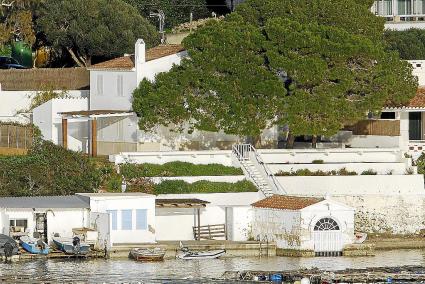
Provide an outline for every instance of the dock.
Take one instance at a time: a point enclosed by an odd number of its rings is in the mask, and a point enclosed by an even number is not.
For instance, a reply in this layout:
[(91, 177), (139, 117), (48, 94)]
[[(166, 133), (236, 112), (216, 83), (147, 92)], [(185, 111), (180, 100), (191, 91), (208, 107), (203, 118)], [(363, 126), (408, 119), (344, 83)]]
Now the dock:
[(271, 274), (272, 275), (280, 274), (284, 282), (294, 282), (299, 281), (304, 278), (308, 278), (311, 284), (328, 283), (394, 283), (398, 282), (409, 283), (419, 283), (425, 281), (425, 267), (421, 266), (403, 266), (401, 267), (382, 267), (362, 269), (350, 269), (334, 271), (325, 271), (317, 269), (286, 271), (228, 271), (223, 274), (223, 280), (234, 281), (253, 281), (259, 279), (270, 279)]
[[(88, 254), (82, 255), (74, 255), (66, 254), (63, 252), (59, 250), (53, 249), (47, 255), (37, 254), (33, 254), (29, 253), (21, 248), (20, 247), (19, 254), (11, 257), (12, 262), (13, 261), (25, 260), (44, 259), (59, 259), (82, 258), (105, 258), (105, 251), (93, 250), (91, 250)], [(4, 260), (4, 257), (0, 256), (0, 260)]]

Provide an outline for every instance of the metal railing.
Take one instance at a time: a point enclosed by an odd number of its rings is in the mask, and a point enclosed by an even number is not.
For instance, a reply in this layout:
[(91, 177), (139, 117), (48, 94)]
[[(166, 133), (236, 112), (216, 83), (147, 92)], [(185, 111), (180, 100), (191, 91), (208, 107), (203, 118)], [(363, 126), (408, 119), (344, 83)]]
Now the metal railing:
[[(249, 160), (259, 165), (264, 172), (267, 179), (266, 181), (272, 188), (274, 192), (278, 194), (287, 192), (284, 189), (276, 179), (273, 173), (264, 162), (253, 145), (249, 144), (237, 144), (232, 147), (232, 152), (235, 154), (239, 161), (245, 160)], [(255, 159), (256, 160), (251, 160), (251, 152)]]

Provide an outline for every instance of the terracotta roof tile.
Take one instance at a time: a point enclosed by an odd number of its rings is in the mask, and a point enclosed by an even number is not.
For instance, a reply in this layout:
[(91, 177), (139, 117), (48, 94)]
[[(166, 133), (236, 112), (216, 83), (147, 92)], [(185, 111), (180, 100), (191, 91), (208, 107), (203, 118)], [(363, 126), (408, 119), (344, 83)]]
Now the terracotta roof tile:
[(324, 200), (320, 198), (300, 197), (296, 196), (273, 195), (273, 196), (263, 199), (252, 204), (253, 207), (262, 208), (278, 209), (295, 210), (303, 209), (304, 208), (317, 203)]
[(89, 70), (90, 69), (101, 69), (122, 70), (130, 70), (134, 68), (134, 57), (132, 56), (122, 56), (124, 57), (120, 57), (106, 61), (90, 66)]
[(412, 107), (416, 108), (421, 107), (425, 107), (425, 88), (419, 88), (415, 97), (412, 98), (406, 106), (407, 107)]
[(184, 47), (181, 45), (175, 44), (173, 45), (160, 45), (153, 48), (147, 50), (146, 53), (146, 61), (149, 61), (161, 58), (167, 56), (171, 55), (184, 51)]
[[(103, 62), (96, 64), (92, 65), (89, 69), (98, 69), (121, 70), (130, 70), (134, 68), (134, 55), (129, 55), (127, 56), (120, 57)], [(149, 61), (157, 59), (184, 51), (183, 45), (159, 45), (146, 51), (146, 61)]]

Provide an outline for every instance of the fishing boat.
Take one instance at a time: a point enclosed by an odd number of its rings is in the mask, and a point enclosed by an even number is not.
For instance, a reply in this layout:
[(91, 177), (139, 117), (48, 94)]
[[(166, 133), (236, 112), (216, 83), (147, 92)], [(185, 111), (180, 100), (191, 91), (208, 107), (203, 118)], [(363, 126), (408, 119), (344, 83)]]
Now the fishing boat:
[(84, 255), (90, 252), (90, 246), (87, 244), (81, 241), (79, 237), (68, 238), (64, 237), (55, 237), (54, 236), (53, 241), (57, 248), (67, 254), (76, 255)]
[(10, 257), (14, 255), (18, 255), (19, 253), (19, 249), (18, 245), (14, 239), (6, 235), (2, 234), (0, 234), (0, 256)]
[(175, 256), (179, 259), (191, 260), (196, 259), (213, 259), (218, 258), (225, 254), (226, 253), (226, 249), (218, 250), (198, 251), (191, 251), (186, 247), (181, 247), (180, 252)]
[(40, 239), (35, 238), (27, 236), (22, 236), (20, 239), (21, 246), (28, 252), (34, 254), (38, 254), (47, 255), (49, 252), (49, 247), (45, 242)]
[(165, 253), (166, 253), (164, 249), (158, 248), (151, 249), (143, 248), (135, 248), (130, 251), (130, 256), (134, 259), (138, 261), (163, 261), (164, 259)]

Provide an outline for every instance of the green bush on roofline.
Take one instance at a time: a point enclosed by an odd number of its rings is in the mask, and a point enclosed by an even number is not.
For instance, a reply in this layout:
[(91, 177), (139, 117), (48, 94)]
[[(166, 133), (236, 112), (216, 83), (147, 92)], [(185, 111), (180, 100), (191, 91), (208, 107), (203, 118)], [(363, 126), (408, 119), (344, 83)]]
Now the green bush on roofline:
[(213, 164), (201, 165), (178, 161), (166, 163), (161, 165), (157, 164), (125, 164), (121, 166), (121, 173), (127, 180), (142, 177), (164, 177), (187, 176), (219, 176), (242, 175), (244, 174), (240, 168), (226, 166), (219, 164)]
[(180, 180), (168, 180), (154, 186), (154, 194), (173, 194), (196, 193), (219, 193), (242, 192), (256, 192), (258, 191), (254, 184), (249, 181), (245, 180), (234, 183), (219, 182), (203, 181), (199, 181), (192, 183), (188, 183), (184, 181)]

